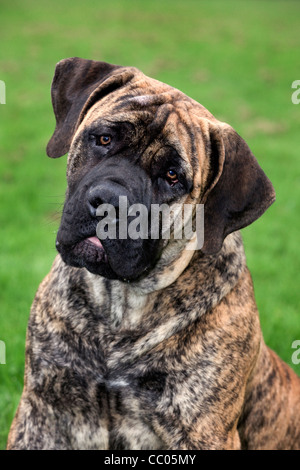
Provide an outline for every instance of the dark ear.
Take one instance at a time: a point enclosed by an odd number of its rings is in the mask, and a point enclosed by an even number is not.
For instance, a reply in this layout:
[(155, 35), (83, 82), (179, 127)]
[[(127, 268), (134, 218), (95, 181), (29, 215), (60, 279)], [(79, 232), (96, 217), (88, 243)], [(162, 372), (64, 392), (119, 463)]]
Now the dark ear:
[(76, 127), (77, 121), (84, 106), (89, 97), (99, 86), (104, 81), (115, 71), (122, 68), (122, 67), (102, 62), (82, 59), (75, 57), (60, 61), (56, 66), (55, 73), (52, 84), (51, 92), (53, 108), (56, 119), (56, 129), (47, 147), (47, 153), (49, 157), (56, 158), (61, 156), (68, 152)]
[(201, 250), (207, 254), (215, 253), (220, 250), (224, 239), (228, 234), (247, 226), (260, 217), (275, 200), (275, 192), (271, 182), (266, 176), (244, 140), (229, 126), (224, 128), (219, 131), (214, 127), (210, 133), (211, 145), (211, 152), (210, 159), (212, 170), (216, 176), (211, 178), (211, 183), (204, 196), (204, 244)]

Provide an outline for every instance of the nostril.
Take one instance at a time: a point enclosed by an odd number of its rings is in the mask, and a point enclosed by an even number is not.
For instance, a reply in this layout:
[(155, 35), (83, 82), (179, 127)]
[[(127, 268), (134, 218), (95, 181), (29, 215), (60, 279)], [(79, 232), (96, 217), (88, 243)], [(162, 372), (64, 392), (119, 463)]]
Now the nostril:
[(90, 213), (93, 217), (96, 217), (96, 211), (98, 207), (102, 204), (102, 201), (100, 197), (96, 195), (91, 195), (88, 199), (88, 206)]
[(92, 207), (96, 209), (102, 204), (102, 200), (98, 197), (94, 197), (96, 198), (91, 199), (89, 202)]

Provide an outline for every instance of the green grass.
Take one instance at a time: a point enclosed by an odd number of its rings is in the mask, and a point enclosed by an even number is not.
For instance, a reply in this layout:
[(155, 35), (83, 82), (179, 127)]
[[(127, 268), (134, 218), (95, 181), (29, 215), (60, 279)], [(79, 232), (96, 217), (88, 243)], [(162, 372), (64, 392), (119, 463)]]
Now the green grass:
[(265, 341), (299, 373), (300, 366), (291, 365), (292, 341), (300, 339), (299, 302), (299, 269), (300, 263), (299, 236), (300, 186), (299, 137), (300, 107), (291, 103), (291, 83), (299, 77), (300, 36), (299, 31), (300, 3), (292, 1), (253, 1), (141, 0), (85, 1), (69, 0), (48, 2), (29, 0), (25, 2), (2, 0), (0, 8), (0, 79), (6, 82), (6, 105), (0, 105), (0, 220), (1, 242), (0, 283), (0, 339), (6, 343), (6, 365), (0, 365), (0, 448), (4, 448), (9, 427), (22, 391), (25, 335), (30, 306), (39, 283), (49, 270), (55, 254), (54, 241), (65, 190), (65, 159), (51, 160), (46, 157), (45, 148), (54, 128), (54, 120), (50, 100), (50, 86), (56, 62), (65, 57), (77, 56), (102, 60), (122, 65), (134, 65), (149, 75), (175, 86), (202, 103), (218, 118), (231, 124), (246, 140), (275, 187), (278, 200), (259, 221), (243, 231), (248, 263), (252, 273)]

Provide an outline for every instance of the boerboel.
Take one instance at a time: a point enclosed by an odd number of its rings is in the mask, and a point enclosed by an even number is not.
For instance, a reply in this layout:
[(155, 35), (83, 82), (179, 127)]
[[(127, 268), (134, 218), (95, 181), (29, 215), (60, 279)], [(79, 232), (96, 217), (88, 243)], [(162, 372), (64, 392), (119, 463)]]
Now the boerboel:
[[(49, 274), (41, 284), (34, 300), (28, 326), (24, 391), (9, 434), (8, 449), (276, 449), (300, 449), (300, 381), (297, 375), (265, 345), (239, 230), (256, 220), (275, 201), (274, 189), (245, 142), (230, 126), (217, 120), (202, 106), (176, 89), (146, 76), (137, 69), (72, 57), (58, 63), (52, 86), (52, 100), (57, 126), (46, 150), (50, 157), (57, 158), (68, 152), (67, 176), (68, 186), (61, 223), (57, 236), (58, 255)], [(126, 197), (130, 204), (140, 203), (149, 208), (154, 204), (204, 204), (204, 241), (202, 249), (196, 249), (193, 240), (170, 238), (107, 238), (100, 241), (96, 234), (99, 204), (109, 204), (118, 209), (119, 196)]]

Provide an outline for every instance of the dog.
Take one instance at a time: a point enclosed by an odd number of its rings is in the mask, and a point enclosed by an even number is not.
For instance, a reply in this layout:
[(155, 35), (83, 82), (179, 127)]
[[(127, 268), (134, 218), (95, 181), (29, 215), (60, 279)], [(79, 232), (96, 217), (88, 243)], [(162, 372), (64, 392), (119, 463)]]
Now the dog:
[[(251, 276), (247, 267), (240, 230), (260, 217), (275, 200), (274, 189), (245, 142), (230, 125), (219, 121), (201, 105), (178, 90), (146, 76), (137, 69), (77, 58), (69, 58), (57, 63), (52, 86), (52, 100), (56, 121), (55, 131), (47, 147), (48, 156), (56, 158), (68, 153), (67, 174), (68, 187), (56, 244), (58, 253), (51, 270), (40, 286), (33, 303), (27, 331), (24, 389), (8, 438), (7, 449), (126, 449), (141, 450), (300, 449), (300, 378), (264, 343), (255, 301)], [(154, 204), (204, 206), (204, 235), (202, 247), (196, 248), (195, 238), (174, 238), (174, 221), (170, 223), (170, 238), (98, 238), (97, 226), (101, 220), (98, 209), (102, 203), (115, 207), (118, 224), (120, 196), (126, 197), (130, 205), (141, 203), (148, 209)]]

